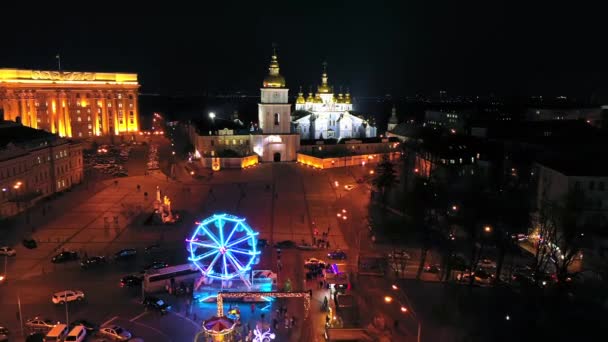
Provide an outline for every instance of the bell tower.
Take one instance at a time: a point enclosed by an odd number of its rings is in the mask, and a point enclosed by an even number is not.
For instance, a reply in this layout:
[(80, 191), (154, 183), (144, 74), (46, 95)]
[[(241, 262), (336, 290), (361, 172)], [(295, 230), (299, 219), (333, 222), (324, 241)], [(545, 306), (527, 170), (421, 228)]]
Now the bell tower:
[(289, 89), (286, 86), (284, 77), (280, 75), (279, 65), (276, 50), (273, 49), (273, 52), (268, 70), (268, 75), (264, 78), (263, 85), (261, 89), (261, 101), (258, 105), (258, 112), (259, 126), (265, 134), (289, 134), (291, 129), (291, 106), (288, 101), (288, 93)]

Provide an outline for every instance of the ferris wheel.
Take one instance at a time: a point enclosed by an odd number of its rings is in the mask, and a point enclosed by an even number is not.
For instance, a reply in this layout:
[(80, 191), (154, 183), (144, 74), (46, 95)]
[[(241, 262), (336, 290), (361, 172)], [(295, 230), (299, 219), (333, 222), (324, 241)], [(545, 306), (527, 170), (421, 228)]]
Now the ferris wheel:
[(225, 281), (238, 277), (249, 283), (243, 275), (246, 271), (250, 270), (260, 253), (257, 249), (257, 233), (247, 224), (245, 219), (226, 214), (213, 214), (198, 225), (188, 242), (190, 255), (189, 260), (195, 264), (206, 277)]

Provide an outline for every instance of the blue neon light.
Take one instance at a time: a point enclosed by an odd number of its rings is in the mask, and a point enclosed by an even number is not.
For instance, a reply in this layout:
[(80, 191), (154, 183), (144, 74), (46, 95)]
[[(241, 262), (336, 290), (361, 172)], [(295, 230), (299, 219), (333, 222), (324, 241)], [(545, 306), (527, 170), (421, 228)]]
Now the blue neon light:
[(190, 254), (189, 259), (205, 276), (221, 280), (229, 280), (239, 276), (247, 276), (242, 274), (250, 269), (260, 251), (257, 251), (257, 238), (258, 232), (253, 231), (251, 227), (246, 223), (245, 219), (226, 214), (215, 214), (198, 224), (192, 236), (188, 241)]

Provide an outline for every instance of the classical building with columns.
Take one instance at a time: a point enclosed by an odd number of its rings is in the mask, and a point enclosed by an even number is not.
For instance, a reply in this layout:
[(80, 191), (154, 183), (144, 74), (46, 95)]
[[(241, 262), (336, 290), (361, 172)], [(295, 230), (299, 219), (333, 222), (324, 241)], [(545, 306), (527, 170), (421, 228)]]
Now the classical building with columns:
[(25, 126), (45, 130), (63, 137), (84, 138), (100, 136), (131, 134), (139, 132), (138, 92), (140, 87), (136, 73), (109, 73), (0, 69), (0, 109), (4, 109), (4, 120), (19, 121)]

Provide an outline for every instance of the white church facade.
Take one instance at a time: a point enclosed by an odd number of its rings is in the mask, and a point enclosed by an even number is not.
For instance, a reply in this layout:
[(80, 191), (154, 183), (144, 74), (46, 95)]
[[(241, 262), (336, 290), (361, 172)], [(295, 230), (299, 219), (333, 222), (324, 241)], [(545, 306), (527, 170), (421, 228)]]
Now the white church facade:
[(305, 112), (306, 114), (299, 118), (294, 118), (293, 122), (296, 132), (299, 133), (302, 139), (332, 139), (376, 137), (376, 127), (363, 118), (352, 114), (353, 106), (350, 94), (347, 90), (346, 94), (339, 93), (335, 95), (332, 88), (329, 84), (327, 71), (324, 69), (321, 79), (321, 83), (317, 88), (317, 92), (313, 95), (311, 91), (307, 97), (300, 91), (296, 100), (295, 108), (297, 112)]
[(275, 51), (271, 58), (268, 75), (264, 78), (258, 109), (258, 128), (245, 126), (238, 118), (226, 119), (213, 116), (192, 122), (185, 127), (195, 150), (194, 155), (202, 160), (205, 165), (210, 164), (216, 159), (239, 158), (256, 155), (262, 162), (294, 161), (298, 158), (297, 154), (300, 149), (301, 140), (316, 139), (368, 138), (376, 137), (376, 127), (372, 126), (367, 120), (351, 114), (353, 107), (350, 95), (340, 93), (335, 96), (329, 84), (326, 70), (322, 75), (322, 83), (318, 86), (316, 95), (311, 94), (305, 99), (301, 91), (295, 105), (296, 111), (307, 114), (297, 119), (292, 116), (292, 106), (289, 102), (289, 90), (286, 86), (285, 78), (280, 74), (278, 59)]

